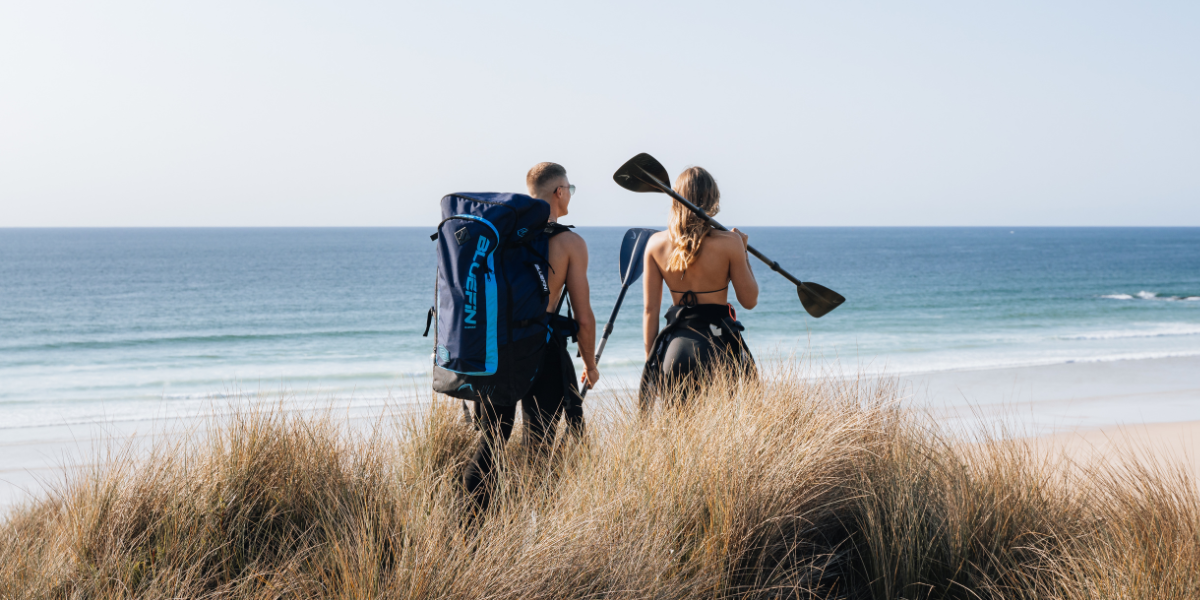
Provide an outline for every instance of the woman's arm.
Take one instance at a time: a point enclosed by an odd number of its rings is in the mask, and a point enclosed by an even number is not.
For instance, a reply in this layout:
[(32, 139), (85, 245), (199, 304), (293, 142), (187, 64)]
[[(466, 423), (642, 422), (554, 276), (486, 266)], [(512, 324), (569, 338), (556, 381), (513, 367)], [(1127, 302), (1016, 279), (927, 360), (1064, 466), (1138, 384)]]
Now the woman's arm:
[(644, 301), (643, 324), (645, 353), (647, 360), (651, 352), (653, 343), (659, 332), (659, 318), (663, 293), (663, 277), (651, 251), (656, 244), (654, 238), (661, 234), (656, 234), (647, 245), (644, 255), (644, 269), (643, 273), (644, 289)]
[(738, 235), (740, 239), (730, 249), (730, 280), (734, 288), (738, 302), (745, 309), (753, 309), (757, 303), (759, 291), (759, 287), (750, 267), (750, 261), (747, 249), (748, 243), (748, 235), (734, 228), (732, 232)]

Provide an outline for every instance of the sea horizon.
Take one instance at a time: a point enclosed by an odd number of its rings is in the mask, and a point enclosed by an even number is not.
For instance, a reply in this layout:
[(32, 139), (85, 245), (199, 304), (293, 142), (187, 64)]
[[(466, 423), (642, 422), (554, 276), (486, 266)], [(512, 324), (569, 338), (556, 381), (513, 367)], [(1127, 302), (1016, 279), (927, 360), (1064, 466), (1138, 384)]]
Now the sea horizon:
[[(262, 229), (283, 230), (294, 229), (298, 230), (387, 229), (404, 229), (437, 228), (434, 222), (427, 225), (342, 225), (334, 226), (312, 225), (223, 225), (219, 226), (197, 225), (140, 225), (118, 226), (0, 226), (0, 231), (14, 230), (152, 230), (156, 229), (187, 230), (245, 230)], [(744, 225), (738, 224), (738, 228), (749, 227), (761, 229), (1010, 229), (1112, 229), (1116, 230), (1157, 229), (1200, 229), (1200, 226), (1158, 225), (1134, 225), (1130, 226), (1110, 225)], [(576, 228), (600, 229), (665, 228), (665, 223), (627, 225), (580, 225)]]

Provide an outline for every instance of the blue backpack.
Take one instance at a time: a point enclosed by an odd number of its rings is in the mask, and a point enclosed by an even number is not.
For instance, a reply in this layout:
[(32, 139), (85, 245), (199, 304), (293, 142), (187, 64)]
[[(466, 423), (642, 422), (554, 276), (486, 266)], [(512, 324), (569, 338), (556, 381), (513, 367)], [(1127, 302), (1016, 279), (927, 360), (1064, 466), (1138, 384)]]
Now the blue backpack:
[(551, 236), (566, 228), (548, 225), (550, 206), (544, 201), (520, 194), (498, 193), (457, 193), (441, 198), (442, 220), (432, 238), (437, 241), (438, 272), (434, 306), (428, 312), (425, 336), (436, 316), (435, 346), (432, 382), (434, 391), (465, 400), (485, 400), (504, 406), (515, 404), (529, 389), (541, 363), (549, 336), (547, 305), (550, 292), (548, 285), (548, 243)]

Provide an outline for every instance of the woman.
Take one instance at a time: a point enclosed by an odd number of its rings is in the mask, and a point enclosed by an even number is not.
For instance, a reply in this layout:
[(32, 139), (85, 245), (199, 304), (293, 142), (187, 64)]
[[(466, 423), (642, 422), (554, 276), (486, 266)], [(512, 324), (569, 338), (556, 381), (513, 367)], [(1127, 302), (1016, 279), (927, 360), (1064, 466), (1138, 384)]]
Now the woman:
[[(728, 301), (728, 287), (732, 283), (738, 302), (748, 310), (757, 305), (758, 286), (750, 267), (747, 250), (748, 236), (736, 229), (730, 232), (714, 230), (679, 202), (672, 202), (669, 231), (654, 234), (649, 241), (644, 255), (644, 337), (647, 360), (639, 393), (642, 406), (646, 409), (663, 386), (679, 386), (678, 392), (685, 397), (696, 384), (699, 376), (726, 361), (744, 373), (754, 370), (753, 360), (741, 337), (742, 327)], [(690, 167), (677, 178), (673, 189), (711, 216), (719, 212), (720, 193), (714, 178), (701, 167)], [(662, 302), (664, 281), (670, 291), (673, 305), (666, 313), (666, 326), (660, 333), (658, 321)]]

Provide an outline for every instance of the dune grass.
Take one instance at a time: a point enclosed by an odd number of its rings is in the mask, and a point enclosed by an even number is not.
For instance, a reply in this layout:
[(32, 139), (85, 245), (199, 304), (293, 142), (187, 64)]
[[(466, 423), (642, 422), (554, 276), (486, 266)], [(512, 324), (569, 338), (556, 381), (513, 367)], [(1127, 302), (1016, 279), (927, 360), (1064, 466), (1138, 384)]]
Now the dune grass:
[(478, 434), (465, 424), (455, 402), (436, 398), (420, 416), (397, 418), (365, 432), (346, 431), (331, 415), (303, 416), (279, 410), (246, 411), (143, 456), (107, 462), (9, 515), (0, 529), (0, 598), (1053, 598), (1200, 598), (1200, 498), (1185, 472), (1146, 462), (1079, 465), (1041, 453), (1025, 442), (997, 437), (968, 445), (947, 436), (897, 402), (898, 391), (886, 380), (805, 379), (785, 366), (752, 385), (718, 382), (684, 407), (662, 407), (646, 418), (623, 406), (591, 420), (586, 440), (562, 442), (548, 460), (527, 455), (517, 434), (502, 455), (494, 502), (480, 520), (467, 519), (460, 477)]

